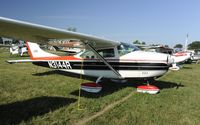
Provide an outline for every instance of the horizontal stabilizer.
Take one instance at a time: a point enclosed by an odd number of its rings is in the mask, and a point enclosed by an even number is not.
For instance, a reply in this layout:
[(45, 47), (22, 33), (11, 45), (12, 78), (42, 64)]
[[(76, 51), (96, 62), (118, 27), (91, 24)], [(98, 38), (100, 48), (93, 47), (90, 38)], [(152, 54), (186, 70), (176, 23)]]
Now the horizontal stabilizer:
[(29, 63), (34, 62), (41, 62), (41, 60), (33, 60), (29, 59), (25, 59), (23, 60), (6, 60), (6, 62), (11, 64), (18, 63), (24, 63), (31, 62)]

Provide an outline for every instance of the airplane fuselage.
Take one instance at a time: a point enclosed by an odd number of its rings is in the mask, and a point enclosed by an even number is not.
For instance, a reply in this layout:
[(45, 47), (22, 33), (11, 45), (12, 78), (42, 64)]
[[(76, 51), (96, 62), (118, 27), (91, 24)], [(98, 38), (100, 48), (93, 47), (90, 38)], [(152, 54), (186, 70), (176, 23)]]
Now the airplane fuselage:
[[(167, 58), (169, 58), (167, 54), (156, 53), (152, 52), (145, 52), (137, 50), (131, 50), (131, 52), (126, 52), (122, 53), (122, 55), (119, 54), (119, 47), (115, 47), (117, 48), (104, 48), (97, 50), (102, 56), (104, 56), (106, 61), (120, 74), (122, 78), (146, 78), (162, 76), (163, 75), (168, 71), (169, 67), (170, 60)], [(48, 67), (52, 69), (60, 70), (72, 73), (81, 74), (90, 76), (99, 77), (101, 76), (107, 78), (118, 78), (115, 73), (111, 71), (107, 65), (106, 65), (99, 59), (90, 51), (83, 51), (74, 56), (66, 56), (59, 59), (59, 57), (55, 57), (50, 60), (49, 58), (46, 60), (41, 61), (37, 62), (33, 62), (33, 64), (40, 66)]]

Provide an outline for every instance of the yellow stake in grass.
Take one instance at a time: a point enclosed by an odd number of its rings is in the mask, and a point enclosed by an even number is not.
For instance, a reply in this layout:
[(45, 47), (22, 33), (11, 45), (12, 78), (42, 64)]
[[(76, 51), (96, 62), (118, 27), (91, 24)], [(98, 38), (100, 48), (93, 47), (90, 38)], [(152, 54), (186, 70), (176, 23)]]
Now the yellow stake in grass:
[(78, 101), (78, 105), (77, 109), (80, 110), (85, 110), (79, 107), (82, 105), (80, 104), (81, 102), (80, 103), (81, 99), (81, 85), (84, 81), (83, 76), (82, 78), (83, 74), (82, 76), (83, 72), (83, 62), (84, 60), (82, 58), (81, 66), (81, 70), (80, 77), (81, 81), (79, 87), (79, 94)]

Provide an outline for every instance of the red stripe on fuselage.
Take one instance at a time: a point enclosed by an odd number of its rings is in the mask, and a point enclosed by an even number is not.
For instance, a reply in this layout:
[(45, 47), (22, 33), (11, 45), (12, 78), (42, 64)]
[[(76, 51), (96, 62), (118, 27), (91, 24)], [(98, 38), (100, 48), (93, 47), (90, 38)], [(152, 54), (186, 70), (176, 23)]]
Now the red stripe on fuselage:
[(77, 58), (73, 56), (62, 56), (58, 57), (40, 57), (34, 58), (31, 60), (82, 60), (79, 58)]

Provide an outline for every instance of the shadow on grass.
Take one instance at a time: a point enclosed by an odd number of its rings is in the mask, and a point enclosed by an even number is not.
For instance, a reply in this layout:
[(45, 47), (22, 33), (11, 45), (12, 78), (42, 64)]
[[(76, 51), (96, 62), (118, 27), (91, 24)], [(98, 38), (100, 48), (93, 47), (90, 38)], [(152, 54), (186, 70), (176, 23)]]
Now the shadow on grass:
[(192, 69), (192, 67), (184, 66), (181, 68), (186, 69)]
[(49, 97), (43, 96), (45, 97), (39, 97), (23, 101), (15, 102), (13, 103), (0, 105), (0, 123), (1, 125), (5, 125), (18, 124), (23, 121), (27, 121), (31, 119), (33, 117), (44, 115), (44, 114), (55, 110), (59, 108), (70, 104), (76, 101), (77, 100), (72, 98), (56, 97)]
[[(137, 79), (127, 79), (129, 80), (125, 83), (119, 83), (113, 82), (109, 79), (103, 79), (101, 83), (98, 83), (102, 85), (102, 91), (101, 91), (98, 93), (90, 93), (83, 91), (81, 91), (81, 95), (82, 97), (91, 98), (97, 98), (111, 94), (122, 89), (126, 87), (132, 87), (137, 88), (137, 86), (141, 85), (145, 85), (146, 83), (146, 81), (145, 80)], [(152, 85), (154, 85), (161, 89), (159, 90), (166, 89), (176, 88), (178, 89), (179, 87), (183, 87), (185, 86), (180, 84), (182, 83), (175, 83), (163, 81), (157, 80), (159, 81), (153, 80), (151, 80), (150, 83)], [(80, 76), (79, 74), (69, 73), (57, 70), (51, 70), (53, 71), (48, 71), (46, 72), (33, 74), (33, 75), (40, 76), (51, 75), (55, 74), (59, 74), (71, 77), (80, 78)], [(83, 76), (83, 79), (86, 79), (92, 81), (96, 81), (97, 78), (88, 76)], [(77, 96), (79, 96), (79, 90), (76, 90), (70, 93), (71, 94)]]
[[(51, 75), (58, 74), (70, 77), (79, 78), (80, 80), (80, 74), (71, 73), (63, 71), (57, 70), (50, 70), (50, 71), (39, 73), (32, 74), (35, 76), (42, 76)], [(89, 76), (87, 76), (83, 75), (82, 78), (87, 80), (94, 81), (97, 79), (97, 78)]]
[(183, 87), (185, 86), (180, 83), (175, 83), (163, 81), (154, 81), (150, 84), (153, 85), (157, 86), (160, 90), (165, 89), (170, 89), (174, 88), (178, 89), (179, 87)]
[[(97, 93), (90, 93), (83, 91), (81, 91), (81, 95), (82, 97), (91, 98), (97, 98), (111, 94), (117, 91), (121, 91), (119, 90), (127, 87), (131, 87), (136, 88), (140, 85), (145, 85), (145, 81), (143, 80), (129, 80), (125, 83), (118, 83), (112, 82), (109, 80), (104, 80), (106, 81), (102, 81), (104, 82), (99, 84), (101, 84), (103, 88), (101, 92)], [(185, 86), (180, 84), (163, 81), (151, 81), (150, 84), (153, 85), (154, 85), (161, 89), (159, 90), (166, 89), (170, 89), (174, 88), (178, 89), (179, 87), (183, 87)], [(79, 96), (79, 90), (76, 90), (69, 94), (71, 94), (77, 96)]]

